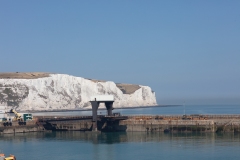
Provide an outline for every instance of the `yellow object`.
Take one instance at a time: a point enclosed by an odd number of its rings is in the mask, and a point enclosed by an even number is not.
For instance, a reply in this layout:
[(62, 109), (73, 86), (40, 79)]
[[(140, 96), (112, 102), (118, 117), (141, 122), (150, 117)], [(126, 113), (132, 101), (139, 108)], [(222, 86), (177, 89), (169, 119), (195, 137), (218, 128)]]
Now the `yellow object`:
[(15, 156), (14, 155), (10, 155), (10, 156), (5, 158), (5, 160), (16, 160)]
[(11, 109), (10, 112), (12, 112), (16, 115), (15, 116), (13, 120), (14, 121), (23, 121), (22, 116), (21, 118), (21, 114), (20, 114), (13, 109)]

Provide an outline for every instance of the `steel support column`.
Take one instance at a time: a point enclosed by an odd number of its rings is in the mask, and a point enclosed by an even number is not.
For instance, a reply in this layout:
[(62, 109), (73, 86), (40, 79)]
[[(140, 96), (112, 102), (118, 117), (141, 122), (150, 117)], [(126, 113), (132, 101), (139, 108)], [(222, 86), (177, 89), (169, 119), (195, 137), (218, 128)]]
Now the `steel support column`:
[(108, 112), (108, 116), (112, 116), (113, 104), (113, 102), (105, 102), (105, 106), (106, 106)]
[(99, 106), (99, 102), (95, 101), (90, 101), (92, 106), (92, 119), (93, 125), (92, 129), (93, 131), (97, 131), (97, 111)]

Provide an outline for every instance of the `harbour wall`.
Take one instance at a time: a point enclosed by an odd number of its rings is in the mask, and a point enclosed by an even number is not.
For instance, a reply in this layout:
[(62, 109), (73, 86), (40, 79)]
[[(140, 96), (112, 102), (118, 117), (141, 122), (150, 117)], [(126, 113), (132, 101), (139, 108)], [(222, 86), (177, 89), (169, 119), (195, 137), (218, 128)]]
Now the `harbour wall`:
[[(125, 120), (115, 121), (109, 121), (105, 122), (102, 128), (98, 128), (98, 130), (109, 131), (120, 131), (133, 132), (137, 131), (142, 132), (240, 132), (240, 116), (217, 116), (205, 118), (199, 117), (200, 118), (184, 119), (180, 118), (177, 116), (171, 116), (159, 119), (155, 116), (132, 116)], [(103, 122), (99, 122), (100, 124)]]
[[(160, 116), (114, 116), (98, 116), (97, 127), (97, 131), (110, 132), (133, 132), (137, 131), (142, 132), (240, 132), (240, 115), (212, 115), (196, 116), (198, 115), (190, 116), (164, 116), (158, 115)], [(92, 116), (82, 117), (82, 121), (80, 118), (69, 118), (71, 117), (60, 118), (55, 120), (50, 118), (49, 120), (40, 119), (44, 125), (45, 129), (50, 130), (61, 131), (92, 131), (95, 122), (92, 122)]]
[(232, 132), (236, 133), (240, 132), (240, 115), (223, 115), (187, 116), (164, 116), (158, 115), (160, 116), (98, 116), (97, 123), (92, 121), (92, 116), (65, 117), (35, 117), (35, 120), (26, 122), (26, 124), (21, 125), (17, 122), (12, 122), (12, 126), (4, 126), (3, 123), (0, 123), (0, 133), (18, 133), (31, 132), (54, 131), (92, 131), (94, 125), (97, 125), (97, 130), (104, 132), (171, 132), (175, 133), (182, 132), (180, 133), (191, 132)]
[(28, 121), (23, 123), (16, 122), (12, 122), (8, 123), (7, 121), (7, 123), (1, 122), (0, 125), (0, 134), (12, 134), (19, 133), (36, 132), (40, 132), (45, 131), (45, 128), (43, 126), (39, 125), (36, 124), (36, 121)]

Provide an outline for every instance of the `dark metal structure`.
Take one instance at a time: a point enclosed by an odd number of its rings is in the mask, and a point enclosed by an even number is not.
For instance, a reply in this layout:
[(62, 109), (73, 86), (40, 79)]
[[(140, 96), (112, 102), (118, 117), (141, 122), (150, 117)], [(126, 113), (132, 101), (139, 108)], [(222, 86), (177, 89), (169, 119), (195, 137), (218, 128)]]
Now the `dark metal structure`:
[(105, 103), (106, 108), (107, 110), (108, 116), (112, 116), (113, 104), (114, 101), (99, 101), (95, 99), (95, 101), (90, 101), (92, 106), (92, 116), (93, 126), (92, 130), (95, 131), (97, 131), (97, 111), (100, 103)]

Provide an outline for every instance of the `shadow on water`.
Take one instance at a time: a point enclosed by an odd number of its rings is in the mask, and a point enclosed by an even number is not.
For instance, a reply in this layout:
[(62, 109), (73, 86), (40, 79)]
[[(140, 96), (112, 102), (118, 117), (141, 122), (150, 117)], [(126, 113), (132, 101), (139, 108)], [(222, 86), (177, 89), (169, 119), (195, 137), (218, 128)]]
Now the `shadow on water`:
[(112, 121), (110, 119), (110, 121), (106, 119), (102, 119), (100, 122), (99, 120), (97, 124), (98, 130), (99, 130), (103, 132), (126, 132), (127, 128), (127, 125), (120, 125), (120, 120), (116, 120)]
[(86, 132), (70, 131), (66, 132), (62, 131), (63, 132), (31, 133), (19, 133), (14, 135), (10, 134), (0, 135), (0, 141), (6, 141), (16, 143), (20, 142), (41, 141), (69, 141), (82, 142), (96, 144), (114, 144), (118, 143), (147, 142), (155, 142), (153, 143), (172, 141), (181, 141), (187, 139), (192, 141), (201, 139), (203, 143), (211, 143), (219, 140), (228, 142), (231, 141), (240, 143), (240, 134), (228, 133), (172, 133), (152, 132), (154, 133), (148, 132)]

